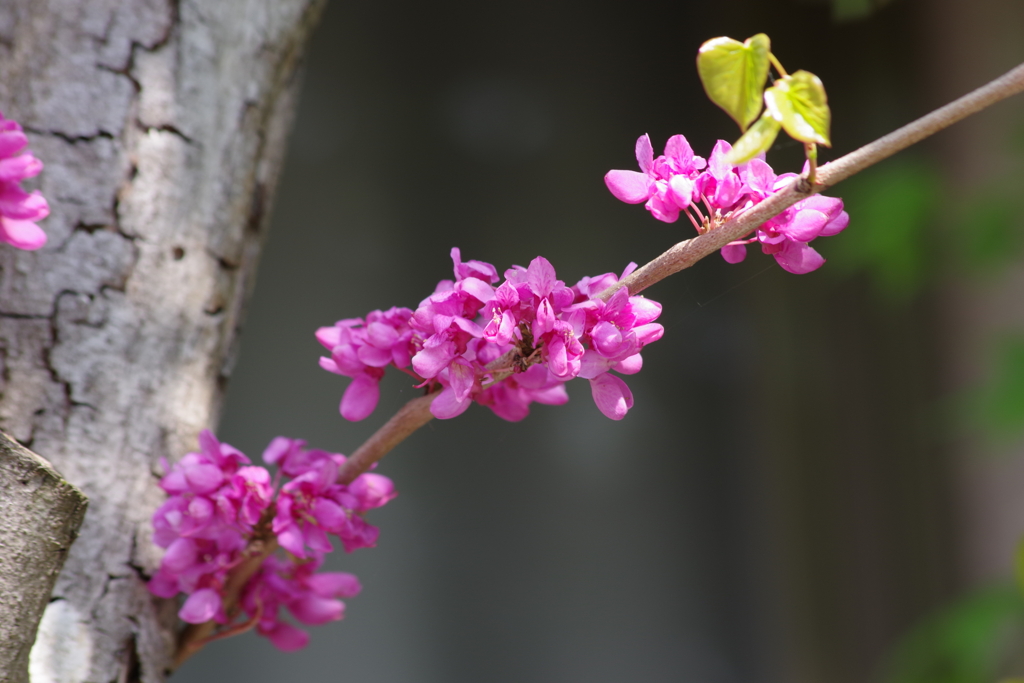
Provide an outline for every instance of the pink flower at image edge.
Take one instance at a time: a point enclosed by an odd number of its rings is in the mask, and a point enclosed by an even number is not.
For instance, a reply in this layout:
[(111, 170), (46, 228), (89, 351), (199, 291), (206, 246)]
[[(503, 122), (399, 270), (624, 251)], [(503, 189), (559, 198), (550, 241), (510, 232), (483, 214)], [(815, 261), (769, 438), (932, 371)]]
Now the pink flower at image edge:
[(0, 240), (22, 250), (37, 250), (46, 244), (47, 236), (36, 223), (49, 215), (49, 204), (39, 191), (25, 192), (20, 185), (21, 181), (39, 175), (44, 165), (26, 148), (28, 140), (19, 124), (0, 113)]

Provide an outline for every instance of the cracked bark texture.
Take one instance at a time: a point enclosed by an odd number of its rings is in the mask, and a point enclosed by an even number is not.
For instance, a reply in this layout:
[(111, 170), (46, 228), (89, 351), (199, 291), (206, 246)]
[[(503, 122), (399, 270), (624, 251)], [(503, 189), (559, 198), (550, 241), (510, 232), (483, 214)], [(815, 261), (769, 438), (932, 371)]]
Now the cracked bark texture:
[(60, 570), (82, 522), (87, 501), (80, 491), (66, 481), (43, 459), (0, 432), (0, 546), (3, 550), (0, 554), (0, 680), (18, 683), (27, 681), (29, 654), (40, 619)]
[(172, 461), (196, 447), (197, 432), (215, 424), (236, 347), (243, 304), (250, 289), (296, 97), (296, 67), (323, 0), (8, 0), (0, 5), (0, 108), (25, 126), (33, 151), (47, 165), (38, 182), (53, 210), (43, 225), (50, 243), (37, 253), (0, 248), (0, 427), (47, 459), (90, 498), (89, 512), (44, 614), (30, 663), (33, 682), (162, 681), (173, 654), (176, 605), (150, 597), (143, 581), (159, 563), (160, 551), (151, 542), (149, 518), (164, 497), (156, 485), (162, 456)]

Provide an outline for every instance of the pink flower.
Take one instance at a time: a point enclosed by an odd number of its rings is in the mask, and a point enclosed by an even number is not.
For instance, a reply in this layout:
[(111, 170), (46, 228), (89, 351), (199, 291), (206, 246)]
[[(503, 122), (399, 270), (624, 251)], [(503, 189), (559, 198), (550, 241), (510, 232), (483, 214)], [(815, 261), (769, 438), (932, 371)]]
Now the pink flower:
[(346, 461), (344, 456), (316, 450), (305, 451), (302, 447), (305, 442), (278, 437), (270, 445), (264, 455), (265, 460), (278, 464), (283, 472), (295, 478), (282, 486), (277, 501), (277, 510), (271, 527), (281, 546), (300, 559), (308, 556), (307, 547), (314, 552), (329, 552), (332, 548), (328, 534), (338, 535), (347, 552), (374, 545), (380, 532), (361, 517), (362, 513), (385, 504), (397, 495), (390, 479), (374, 473), (364, 473), (347, 486), (337, 483), (338, 466)]
[(397, 495), (390, 478), (366, 472), (347, 485), (337, 484), (338, 466), (346, 462), (344, 455), (305, 449), (305, 441), (277, 436), (264, 451), (263, 460), (280, 468), (274, 481), (263, 467), (239, 466), (250, 461), (245, 455), (205, 431), (200, 436), (200, 452), (188, 454), (172, 467), (166, 464), (161, 485), (171, 496), (153, 515), (155, 544), (166, 549), (159, 568), (147, 585), (152, 594), (167, 598), (187, 594), (178, 617), (194, 625), (212, 620), (227, 624), (222, 595), (232, 571), (246, 559), (254, 533), (271, 507), (281, 477), (291, 477), (277, 492), (276, 509), (271, 525), (281, 547), (290, 552), (294, 563), (271, 557), (245, 589), (244, 606), (252, 616), (262, 611), (258, 630), (282, 650), (298, 649), (308, 643), (308, 634), (277, 618), (278, 606), (285, 606), (304, 624), (321, 624), (343, 617), (344, 604), (336, 598), (353, 596), (359, 592), (359, 582), (350, 574), (313, 572), (333, 548), (327, 534), (337, 534), (347, 551), (375, 545), (379, 531), (364, 521), (363, 514), (392, 500)]
[[(842, 199), (815, 195), (792, 206), (760, 226), (753, 239), (727, 245), (722, 252), (725, 259), (733, 264), (745, 258), (744, 244), (755, 239), (760, 242), (764, 253), (773, 255), (781, 267), (791, 273), (802, 274), (817, 270), (826, 260), (808, 244), (816, 238), (838, 234), (848, 225), (849, 216), (843, 209)], [(750, 192), (747, 206), (751, 206), (783, 188), (794, 178), (796, 174), (786, 174), (777, 177), (768, 165), (755, 158), (747, 165), (746, 174)]]
[(318, 625), (342, 619), (344, 615), (344, 603), (337, 598), (352, 598), (362, 590), (358, 580), (353, 574), (334, 572), (314, 573), (323, 561), (323, 554), (315, 554), (309, 559), (289, 562), (278, 557), (268, 557), (258, 574), (246, 584), (241, 603), (244, 610), (252, 617), (259, 616), (257, 631), (281, 650), (288, 652), (300, 649), (308, 644), (309, 634), (281, 620), (280, 610), (285, 607), (303, 624)]
[[(615, 197), (628, 203), (647, 202), (646, 207), (656, 218), (665, 222), (676, 222), (681, 211), (686, 213), (701, 234), (714, 228), (732, 212), (753, 206), (785, 187), (796, 174), (776, 176), (761, 154), (742, 166), (733, 167), (724, 160), (732, 145), (723, 140), (718, 140), (705, 170), (704, 160), (694, 156), (683, 136), (673, 136), (666, 146), (665, 155), (654, 159), (649, 139), (646, 135), (637, 140), (636, 152), (641, 172), (614, 170), (605, 175), (605, 182)], [(809, 244), (814, 238), (838, 234), (849, 222), (841, 200), (816, 195), (797, 204), (760, 226), (755, 237), (730, 243), (720, 250), (723, 257), (728, 263), (738, 263), (746, 257), (746, 244), (756, 241), (760, 242), (764, 253), (773, 255), (781, 267), (792, 273), (808, 273), (820, 267), (825, 261)], [(599, 337), (612, 333), (606, 327), (596, 331)], [(706, 214), (698, 207), (697, 202), (703, 203)], [(616, 341), (613, 334), (607, 341)]]
[(186, 623), (195, 624), (200, 624), (210, 620), (219, 614), (223, 613), (222, 599), (216, 590), (209, 588), (203, 588), (190, 595), (183, 605), (178, 614), (179, 618)]
[[(639, 349), (660, 337), (664, 328), (652, 322), (660, 315), (661, 305), (641, 297), (630, 297), (624, 288), (606, 303), (597, 296), (620, 279), (613, 273), (583, 279), (574, 287), (565, 286), (548, 260), (539, 255), (526, 267), (516, 265), (505, 271), (505, 281), (495, 289), (496, 273), (492, 265), (476, 261), (462, 262), (459, 249), (451, 250), (456, 280), (443, 280), (406, 320), (412, 332), (407, 344), (413, 351), (410, 373), (429, 392), (437, 393), (430, 406), (432, 416), (447, 420), (462, 414), (474, 400), (489, 407), (502, 419), (521, 420), (528, 414), (530, 402), (561, 404), (568, 399), (561, 383), (581, 375), (585, 356), (591, 350), (603, 360), (587, 365), (587, 380), (612, 370), (628, 374), (641, 368)], [(318, 331), (318, 339), (332, 350), (332, 359), (320, 359), (325, 369), (356, 376), (343, 401), (342, 415), (349, 394), (359, 387), (366, 345), (353, 352), (363, 321), (355, 318)], [(704, 160), (694, 157), (682, 136), (671, 139), (665, 157), (643, 162), (655, 176), (675, 173), (678, 178), (704, 166)], [(507, 369), (498, 374), (489, 369), (490, 364), (512, 351), (515, 362), (511, 377)], [(295, 447), (283, 442), (268, 449), (274, 459), (288, 460)], [(375, 530), (369, 527), (345, 541), (347, 550), (354, 543), (371, 542)], [(379, 374), (364, 380), (375, 393)], [(377, 361), (380, 374), (387, 359), (383, 354)], [(621, 277), (628, 275), (637, 265), (631, 262)], [(620, 409), (605, 411), (620, 418)], [(623, 182), (632, 182), (628, 171)], [(609, 387), (616, 383), (602, 380)]]
[(552, 405), (561, 405), (569, 400), (563, 381), (556, 377), (543, 365), (533, 365), (524, 372), (512, 376), (482, 391), (476, 398), (477, 402), (490, 408), (496, 415), (508, 421), (520, 421), (528, 415), (530, 402)]
[(716, 144), (709, 159), (707, 170), (698, 177), (695, 184), (697, 197), (706, 197), (709, 203), (709, 208), (714, 208), (724, 215), (734, 207), (747, 189), (739, 173), (740, 168), (734, 167), (725, 161), (725, 156), (731, 149), (731, 145), (723, 140), (719, 140)]
[(28, 193), (20, 187), (21, 181), (39, 174), (44, 166), (30, 151), (24, 149), (29, 142), (20, 125), (0, 114), (0, 240), (23, 250), (36, 250), (46, 244), (47, 236), (35, 223), (49, 215), (49, 205), (38, 190)]
[(345, 511), (328, 496), (337, 478), (337, 465), (331, 460), (322, 460), (316, 469), (311, 469), (283, 486), (277, 502), (277, 513), (273, 522), (272, 529), (282, 547), (298, 557), (306, 557), (306, 546), (320, 552), (330, 552), (332, 547), (326, 533), (340, 531), (347, 520)]
[(373, 412), (379, 399), (379, 383), (384, 374), (384, 368), (390, 364), (402, 369), (408, 366), (414, 349), (411, 344), (413, 332), (408, 324), (413, 312), (405, 308), (392, 308), (387, 311), (374, 311), (367, 315), (365, 323), (361, 318), (340, 320), (333, 327), (321, 327), (316, 334), (318, 341), (331, 352), (330, 358), (320, 357), (320, 366), (327, 371), (354, 378), (343, 395), (339, 410), (342, 416), (351, 421), (360, 421)]
[(624, 202), (634, 204), (646, 202), (646, 208), (659, 220), (670, 223), (677, 221), (681, 209), (685, 209), (694, 199), (694, 183), (699, 171), (705, 167), (705, 160), (694, 155), (690, 146), (683, 135), (672, 136), (666, 144), (664, 155), (654, 158), (650, 138), (645, 134), (638, 139), (636, 145), (636, 156), (641, 172), (618, 170), (609, 171), (605, 178), (606, 184), (614, 196)]

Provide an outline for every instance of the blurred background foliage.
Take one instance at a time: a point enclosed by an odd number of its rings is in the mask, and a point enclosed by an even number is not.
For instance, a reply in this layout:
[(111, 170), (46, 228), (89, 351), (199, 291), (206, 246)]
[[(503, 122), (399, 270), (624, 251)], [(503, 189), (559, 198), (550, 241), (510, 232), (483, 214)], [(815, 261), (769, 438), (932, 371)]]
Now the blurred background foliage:
[[(287, 656), (251, 634), (212, 645), (174, 676), (179, 681), (319, 681), (480, 683), (659, 681), (857, 683), (974, 683), (1021, 675), (1022, 598), (1006, 584), (1024, 519), (1021, 435), (1024, 430), (1024, 280), (1021, 258), (1024, 173), (1024, 108), (1010, 102), (836, 187), (852, 218), (845, 233), (814, 244), (829, 261), (819, 272), (793, 277), (754, 251), (736, 267), (714, 256), (647, 292), (664, 305), (665, 338), (645, 351), (645, 370), (629, 380), (637, 406), (620, 424), (601, 417), (584, 387), (571, 386), (568, 406), (536, 408), (523, 423), (507, 424), (478, 406), (450, 422), (434, 422), (386, 458), (379, 471), (394, 478), (401, 496), (370, 519), (383, 529), (379, 548), (332, 559), (331, 569), (357, 572), (365, 587), (342, 622), (315, 629), (309, 649)], [(717, 3), (445, 2), (428, 5), (400, 0), (394, 3), (331, 3), (310, 48), (303, 93), (270, 233), (219, 435), (254, 457), (277, 434), (306, 438), (315, 447), (350, 453), (414, 392), (400, 376), (386, 379), (378, 412), (362, 423), (346, 424), (336, 412), (345, 381), (317, 368), (316, 327), (392, 305), (413, 306), (450, 273), (449, 248), (505, 268), (543, 253), (567, 282), (648, 260), (691, 233), (687, 224), (664, 225), (611, 197), (600, 179), (610, 168), (634, 168), (633, 141), (649, 132), (658, 151), (670, 135), (682, 132), (705, 157), (717, 138), (736, 139), (736, 126), (705, 98), (693, 66), (697, 47), (710, 36), (767, 33), (786, 68), (810, 70), (823, 78), (833, 111), (833, 150), (821, 150), (822, 162), (847, 153), (1024, 61), (1024, 10), (1016, 0), (724, 0)], [(778, 173), (800, 168), (802, 147), (781, 139), (767, 157)]]

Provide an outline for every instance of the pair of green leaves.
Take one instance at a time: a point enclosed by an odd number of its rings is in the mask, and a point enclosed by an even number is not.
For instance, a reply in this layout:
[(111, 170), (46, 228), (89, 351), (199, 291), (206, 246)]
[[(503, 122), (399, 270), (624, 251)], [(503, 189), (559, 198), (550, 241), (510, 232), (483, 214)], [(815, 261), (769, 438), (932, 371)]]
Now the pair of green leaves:
[[(770, 40), (766, 34), (758, 34), (742, 42), (726, 37), (713, 38), (701, 46), (697, 59), (698, 72), (709, 98), (733, 118), (744, 133), (734, 146), (727, 159), (732, 164), (742, 164), (770, 147), (781, 128), (800, 143), (829, 145), (830, 113), (824, 88), (819, 78), (806, 70), (787, 75), (770, 52)], [(769, 68), (773, 62), (782, 76), (766, 89)]]

